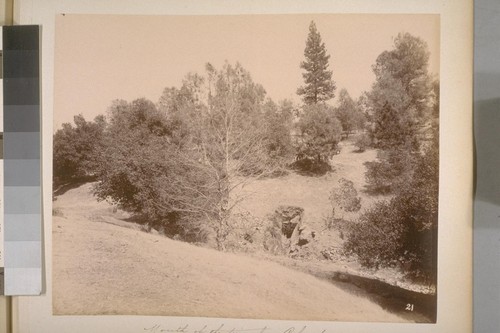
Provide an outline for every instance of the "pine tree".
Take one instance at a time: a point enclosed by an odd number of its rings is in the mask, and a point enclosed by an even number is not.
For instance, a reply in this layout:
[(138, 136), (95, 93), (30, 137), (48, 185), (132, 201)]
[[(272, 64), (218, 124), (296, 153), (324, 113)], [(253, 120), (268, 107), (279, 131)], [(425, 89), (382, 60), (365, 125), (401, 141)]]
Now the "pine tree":
[(309, 34), (306, 42), (306, 46), (304, 52), (305, 60), (299, 66), (307, 71), (302, 74), (306, 84), (297, 90), (297, 94), (302, 96), (304, 103), (308, 105), (315, 104), (328, 100), (334, 97), (334, 93), (336, 88), (335, 83), (332, 79), (332, 71), (328, 70), (328, 63), (330, 56), (326, 52), (325, 44), (322, 42), (320, 34), (317, 30), (314, 21), (311, 21), (309, 28)]

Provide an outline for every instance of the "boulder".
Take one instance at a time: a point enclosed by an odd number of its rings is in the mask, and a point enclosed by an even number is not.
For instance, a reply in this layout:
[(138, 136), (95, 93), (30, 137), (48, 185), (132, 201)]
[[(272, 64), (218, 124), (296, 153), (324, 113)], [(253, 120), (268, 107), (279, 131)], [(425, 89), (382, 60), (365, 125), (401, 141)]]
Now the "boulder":
[[(287, 252), (291, 257), (304, 258), (310, 258), (315, 252), (315, 246), (313, 242), (316, 236), (316, 232), (309, 226), (303, 223), (304, 208), (294, 206), (279, 206), (269, 218), (269, 221), (272, 221), (272, 227), (268, 227), (268, 238), (275, 238), (281, 240), (265, 240), (264, 248), (273, 253), (282, 252)], [(276, 245), (279, 241), (279, 246)]]
[(291, 238), (293, 233), (297, 226), (301, 225), (304, 209), (300, 207), (294, 206), (279, 206), (275, 211), (274, 215), (272, 217), (276, 224), (281, 225), (281, 230), (283, 234), (287, 239)]
[(281, 205), (275, 210), (275, 214), (283, 220), (290, 221), (297, 216), (301, 216), (299, 217), (302, 218), (304, 211), (304, 209), (300, 207), (296, 206)]
[(303, 225), (298, 228), (299, 232), (297, 245), (302, 246), (310, 243), (314, 240), (316, 236), (316, 232), (307, 225)]

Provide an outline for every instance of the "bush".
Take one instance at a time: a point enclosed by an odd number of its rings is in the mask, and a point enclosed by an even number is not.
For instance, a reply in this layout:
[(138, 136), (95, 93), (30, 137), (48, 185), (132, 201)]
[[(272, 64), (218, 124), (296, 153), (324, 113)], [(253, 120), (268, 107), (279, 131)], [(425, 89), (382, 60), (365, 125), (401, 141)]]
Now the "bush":
[(251, 215), (250, 213), (246, 212), (233, 214), (229, 219), (231, 229), (225, 241), (225, 246), (226, 250), (238, 252), (253, 252), (260, 250), (264, 247), (264, 236), (263, 232), (264, 228), (264, 221)]
[(372, 142), (371, 138), (370, 137), (367, 133), (362, 133), (357, 139), (354, 144), (358, 148), (358, 152), (364, 152), (367, 148), (371, 146)]
[(367, 189), (371, 192), (377, 194), (383, 194), (394, 193), (406, 183), (411, 180), (414, 168), (415, 160), (415, 156), (407, 150), (403, 149), (394, 149), (387, 151), (378, 151), (378, 161), (365, 162), (366, 170), (365, 175), (367, 183)]
[(329, 198), (332, 205), (333, 212), (337, 208), (345, 212), (356, 212), (360, 210), (361, 206), (361, 199), (358, 194), (354, 186), (353, 182), (342, 177), (338, 182), (339, 186), (335, 188), (330, 192), (330, 196)]
[(304, 158), (296, 161), (290, 164), (290, 168), (298, 172), (299, 174), (309, 176), (321, 176), (333, 170), (329, 163), (322, 160), (319, 161), (315, 159), (308, 158)]
[(432, 281), (435, 274), (434, 259), (436, 248), (434, 242), (437, 235), (436, 228), (418, 229), (412, 216), (405, 214), (405, 208), (402, 204), (404, 200), (394, 199), (389, 202), (379, 202), (361, 216), (360, 221), (347, 223), (347, 240), (344, 244), (344, 248), (347, 252), (356, 254), (361, 264), (366, 267), (377, 268), (397, 265), (411, 278), (427, 282)]
[(348, 227), (347, 240), (344, 246), (346, 251), (357, 254), (360, 262), (363, 266), (378, 268), (392, 261), (401, 251), (401, 245), (399, 240), (403, 232), (401, 223), (398, 223), (398, 217), (390, 203), (382, 201), (377, 203), (371, 208), (361, 215), (359, 221), (351, 222)]
[(272, 254), (277, 255), (285, 254), (285, 247), (283, 243), (283, 239), (282, 226), (281, 222), (277, 218), (270, 217), (269, 221), (270, 223), (265, 227), (264, 232), (264, 236), (263, 243), (264, 249)]
[(399, 265), (408, 276), (414, 279), (432, 283), (436, 283), (437, 257), (438, 192), (438, 160), (437, 141), (433, 145), (429, 145), (424, 154), (416, 158), (414, 173), (406, 182), (402, 183), (391, 200), (379, 202), (362, 214), (359, 221), (349, 224), (347, 235), (347, 240), (344, 245), (346, 250), (357, 255), (362, 265), (377, 268), (383, 266)]

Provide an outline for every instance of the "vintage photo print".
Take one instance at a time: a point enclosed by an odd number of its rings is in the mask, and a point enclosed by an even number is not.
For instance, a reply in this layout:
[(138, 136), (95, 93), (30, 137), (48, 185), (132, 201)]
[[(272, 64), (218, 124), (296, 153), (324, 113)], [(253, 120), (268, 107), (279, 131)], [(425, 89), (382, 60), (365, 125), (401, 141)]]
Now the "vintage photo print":
[(91, 15), (60, 14), (55, 20), (52, 239), (52, 302), (54, 315), (129, 315), (323, 321), (436, 323), (439, 183), (440, 17), (432, 14), (323, 14), (159, 16)]

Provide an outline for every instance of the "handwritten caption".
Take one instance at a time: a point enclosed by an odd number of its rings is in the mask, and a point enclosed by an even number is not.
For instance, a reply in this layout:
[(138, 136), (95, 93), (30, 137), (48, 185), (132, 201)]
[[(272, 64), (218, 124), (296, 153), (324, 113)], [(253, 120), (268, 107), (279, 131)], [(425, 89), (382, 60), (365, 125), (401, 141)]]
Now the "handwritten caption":
[[(156, 324), (150, 327), (144, 328), (144, 332), (153, 333), (267, 333), (276, 332), (265, 326), (260, 328), (234, 328), (227, 326), (223, 324), (215, 328), (211, 328), (207, 325), (200, 328), (191, 327), (187, 324), (174, 329), (162, 327), (161, 325)], [(303, 326), (301, 327), (290, 327), (286, 329), (279, 332), (280, 333), (308, 333), (308, 326)], [(326, 333), (326, 330), (324, 330), (319, 333)]]

